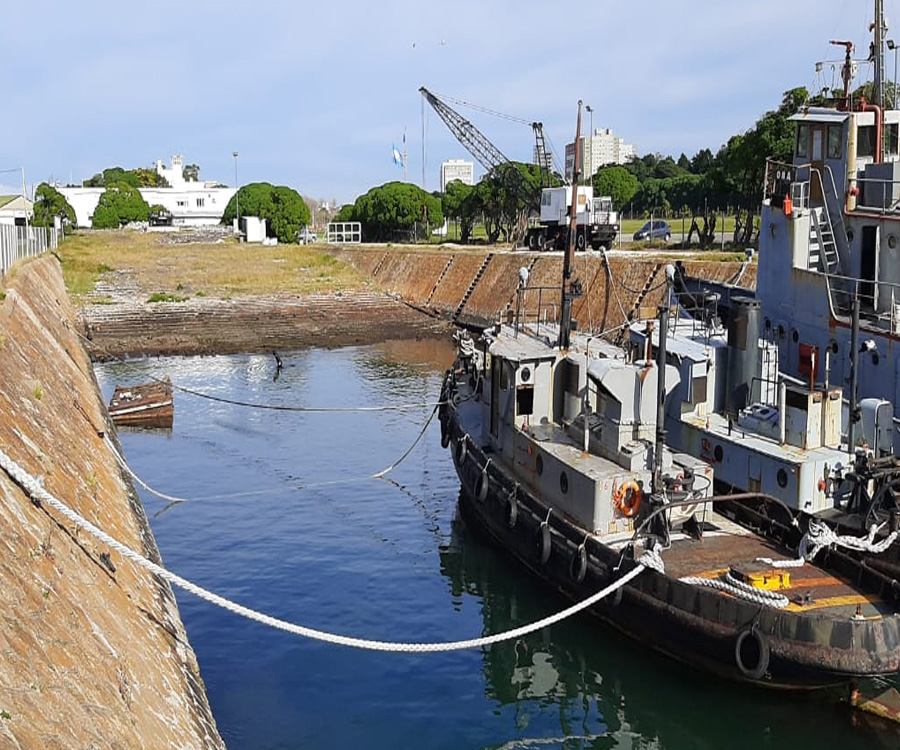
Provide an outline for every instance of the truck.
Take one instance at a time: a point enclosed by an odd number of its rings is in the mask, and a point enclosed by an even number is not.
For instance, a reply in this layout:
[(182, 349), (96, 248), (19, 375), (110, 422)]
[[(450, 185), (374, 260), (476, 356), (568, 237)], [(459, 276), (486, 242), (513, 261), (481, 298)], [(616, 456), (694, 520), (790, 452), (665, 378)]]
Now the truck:
[[(575, 240), (576, 250), (584, 250), (589, 243), (594, 250), (607, 249), (615, 242), (619, 232), (618, 215), (613, 209), (611, 196), (594, 197), (592, 186), (579, 186), (577, 192), (577, 232)], [(571, 186), (548, 187), (542, 190), (539, 220), (527, 228), (525, 242), (528, 248), (535, 251), (543, 250), (564, 249), (568, 235), (572, 190)]]

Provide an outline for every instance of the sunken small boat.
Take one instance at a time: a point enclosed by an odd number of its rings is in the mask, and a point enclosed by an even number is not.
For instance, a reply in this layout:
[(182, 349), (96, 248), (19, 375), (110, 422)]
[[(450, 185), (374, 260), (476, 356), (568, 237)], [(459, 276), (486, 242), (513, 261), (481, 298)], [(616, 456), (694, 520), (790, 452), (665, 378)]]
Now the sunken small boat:
[(146, 383), (129, 386), (117, 386), (108, 406), (108, 412), (114, 424), (121, 427), (128, 427), (162, 429), (172, 429), (174, 414), (174, 402), (171, 381), (167, 377), (161, 380), (156, 380)]
[[(571, 240), (563, 262), (559, 325), (540, 322), (547, 311), (532, 308), (528, 299), (546, 300), (553, 290), (528, 287), (523, 273), (514, 320), (488, 328), (477, 341), (460, 332), (456, 360), (445, 376), (439, 413), (442, 445), (449, 449), (461, 484), (460, 509), (463, 520), (551, 589), (572, 601), (581, 603), (614, 583), (622, 585), (584, 610), (650, 648), (696, 668), (726, 678), (780, 689), (812, 689), (900, 672), (900, 570), (896, 560), (898, 532), (848, 537), (834, 524), (761, 491), (714, 496), (714, 466), (700, 456), (670, 448), (666, 439), (666, 397), (674, 394), (683, 376), (666, 358), (669, 305), (660, 306), (654, 359), (627, 357), (620, 348), (573, 331), (571, 307), (580, 290), (573, 277), (574, 244)], [(580, 144), (581, 109), (575, 143)]]

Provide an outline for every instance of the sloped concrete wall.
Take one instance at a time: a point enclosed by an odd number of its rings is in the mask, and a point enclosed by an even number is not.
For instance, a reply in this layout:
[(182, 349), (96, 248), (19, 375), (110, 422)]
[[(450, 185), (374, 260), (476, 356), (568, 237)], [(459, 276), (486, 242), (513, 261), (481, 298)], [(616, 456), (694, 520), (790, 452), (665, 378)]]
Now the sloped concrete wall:
[[(224, 748), (208, 704), (202, 679), (169, 585), (120, 557), (47, 507), (38, 507), (6, 473), (0, 470), (0, 608), (4, 624), (0, 630), (0, 747), (16, 748)], [(139, 500), (103, 438), (113, 432), (76, 325), (57, 260), (48, 256), (15, 269), (5, 281), (5, 295), (0, 307), (0, 448), (32, 475), (41, 478), (47, 491), (127, 546), (157, 562), (160, 556)]]

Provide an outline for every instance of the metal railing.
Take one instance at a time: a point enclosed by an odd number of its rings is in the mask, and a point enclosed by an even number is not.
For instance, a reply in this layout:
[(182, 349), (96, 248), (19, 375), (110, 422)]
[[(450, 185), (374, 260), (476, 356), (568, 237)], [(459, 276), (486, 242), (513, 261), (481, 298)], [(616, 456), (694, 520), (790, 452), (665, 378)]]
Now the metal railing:
[[(516, 334), (530, 322), (535, 323), (535, 333), (539, 332), (541, 324), (549, 321), (556, 322), (558, 318), (558, 302), (561, 291), (559, 286), (540, 286), (536, 287), (518, 287), (516, 294), (516, 307), (514, 315), (514, 326)], [(535, 291), (537, 295), (537, 306), (533, 314), (529, 314), (529, 300), (533, 303)], [(557, 301), (545, 302), (543, 298), (545, 292), (549, 295), (555, 295)]]
[(11, 225), (0, 225), (0, 276), (5, 275), (15, 262), (23, 258), (36, 256), (50, 249), (56, 249), (58, 245), (60, 232), (55, 228), (37, 227), (31, 226), (27, 227)]

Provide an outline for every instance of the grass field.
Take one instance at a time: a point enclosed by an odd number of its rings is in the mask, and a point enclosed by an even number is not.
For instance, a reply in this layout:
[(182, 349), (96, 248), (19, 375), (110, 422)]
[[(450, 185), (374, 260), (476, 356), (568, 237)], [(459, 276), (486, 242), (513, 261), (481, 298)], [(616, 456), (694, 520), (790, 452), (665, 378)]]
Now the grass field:
[[(67, 288), (76, 303), (87, 301), (85, 297), (93, 292), (98, 281), (106, 274), (124, 275), (135, 289), (140, 301), (181, 299), (206, 296), (222, 298), (245, 295), (289, 293), (304, 294), (356, 289), (366, 286), (367, 280), (351, 267), (316, 249), (295, 245), (268, 246), (240, 244), (232, 240), (218, 242), (176, 243), (166, 242), (166, 235), (121, 230), (96, 232), (78, 232), (63, 242), (58, 249)], [(90, 301), (104, 302), (95, 296)]]

